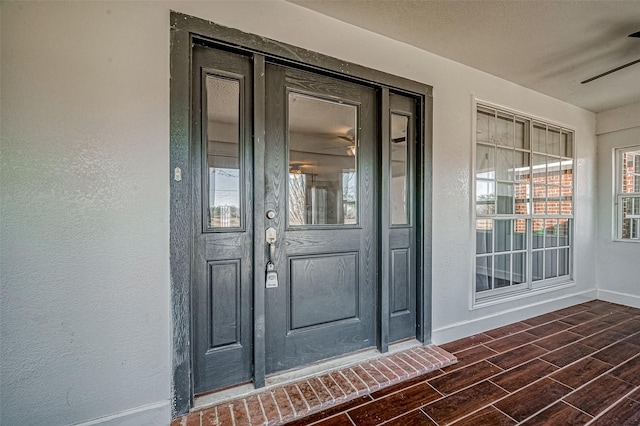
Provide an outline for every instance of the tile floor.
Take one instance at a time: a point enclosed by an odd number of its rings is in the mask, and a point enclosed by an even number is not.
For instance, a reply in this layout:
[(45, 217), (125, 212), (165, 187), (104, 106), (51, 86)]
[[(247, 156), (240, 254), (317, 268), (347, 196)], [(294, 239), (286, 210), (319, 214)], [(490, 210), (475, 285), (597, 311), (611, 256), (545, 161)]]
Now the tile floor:
[(454, 356), (434, 345), (411, 347), (376, 357), (355, 364), (342, 367), (291, 382), (256, 391), (248, 395), (225, 401), (209, 407), (196, 410), (183, 417), (172, 421), (172, 426), (271, 426), (280, 425), (293, 420), (356, 400), (363, 395), (367, 395), (451, 365), (458, 361)]
[[(393, 426), (434, 425), (494, 426), (501, 425), (605, 425), (609, 426), (640, 425), (640, 310), (601, 301), (591, 301), (445, 344), (439, 347), (456, 356), (459, 362), (369, 393), (362, 394), (347, 402), (290, 422), (289, 426), (313, 425), (318, 426), (345, 426), (389, 425)], [(214, 425), (218, 423), (192, 415), (175, 420), (173, 425)]]
[(291, 422), (289, 426), (311, 425), (320, 426), (352, 425), (360, 426), (385, 424), (394, 426), (427, 425), (582, 425), (586, 424), (611, 426), (640, 425), (640, 310), (601, 301), (591, 301), (445, 344), (441, 348), (454, 354), (459, 359), (458, 363), (359, 398), (337, 407)]

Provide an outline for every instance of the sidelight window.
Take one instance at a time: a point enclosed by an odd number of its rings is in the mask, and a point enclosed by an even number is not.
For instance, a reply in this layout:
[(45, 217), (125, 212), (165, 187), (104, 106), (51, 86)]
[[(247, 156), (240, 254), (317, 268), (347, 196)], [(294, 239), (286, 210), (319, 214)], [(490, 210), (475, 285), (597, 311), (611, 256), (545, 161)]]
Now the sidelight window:
[(390, 127), (391, 131), (390, 146), (389, 152), (390, 158), (390, 169), (391, 180), (390, 184), (391, 216), (391, 225), (404, 225), (409, 224), (409, 202), (410, 198), (408, 177), (409, 177), (408, 161), (409, 153), (408, 149), (409, 123), (410, 117), (404, 114), (396, 113), (391, 113)]
[(506, 110), (478, 104), (476, 112), (474, 192), (475, 190), (475, 301), (480, 301), (570, 281), (572, 273), (573, 189), (573, 131)]
[(616, 150), (616, 220), (613, 221), (616, 225), (616, 239), (626, 241), (635, 241), (640, 242), (640, 146), (633, 146), (635, 147), (624, 148)]
[(241, 80), (212, 75), (206, 75), (206, 117), (206, 139), (205, 150), (208, 178), (205, 183), (208, 188), (208, 204), (204, 217), (207, 218), (205, 228), (241, 228), (241, 158), (240, 154), (241, 128)]

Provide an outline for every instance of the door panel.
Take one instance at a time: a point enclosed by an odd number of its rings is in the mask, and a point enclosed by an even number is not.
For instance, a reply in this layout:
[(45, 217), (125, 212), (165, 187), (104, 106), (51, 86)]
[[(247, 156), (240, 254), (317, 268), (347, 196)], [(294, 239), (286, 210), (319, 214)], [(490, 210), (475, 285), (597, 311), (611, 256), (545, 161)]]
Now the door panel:
[(240, 305), (240, 289), (241, 262), (239, 259), (231, 260), (208, 262), (208, 284), (210, 297), (209, 306), (211, 322), (210, 331), (210, 349), (222, 348), (231, 345), (241, 344), (241, 322), (239, 316), (241, 312)]
[(266, 371), (272, 373), (372, 346), (375, 342), (375, 273), (376, 269), (375, 196), (376, 133), (375, 112), (376, 99), (374, 90), (269, 63), (266, 74), (266, 98), (270, 101), (266, 119), (265, 208), (277, 212), (276, 217), (264, 224), (277, 230), (275, 265), (278, 273), (279, 287), (266, 289)]
[(194, 211), (194, 241), (192, 289), (194, 389), (198, 393), (251, 380), (252, 376), (252, 247), (253, 213), (251, 209), (252, 185), (252, 121), (251, 64), (248, 58), (223, 51), (201, 46), (193, 46), (193, 93), (192, 180)]
[(417, 286), (416, 275), (416, 222), (415, 199), (416, 129), (416, 102), (413, 98), (391, 93), (389, 99), (390, 136), (389, 141), (389, 170), (384, 171), (383, 181), (388, 183), (389, 192), (385, 198), (390, 211), (389, 238), (390, 272), (389, 283), (390, 287), (389, 296), (390, 302), (389, 338), (390, 342), (416, 337), (416, 290)]
[(356, 319), (359, 312), (358, 299), (358, 252), (308, 256), (290, 256), (290, 325), (291, 331), (298, 330), (308, 327), (321, 325), (349, 319)]
[(391, 250), (391, 306), (390, 313), (393, 316), (405, 313), (411, 310), (410, 271), (410, 250), (405, 248)]

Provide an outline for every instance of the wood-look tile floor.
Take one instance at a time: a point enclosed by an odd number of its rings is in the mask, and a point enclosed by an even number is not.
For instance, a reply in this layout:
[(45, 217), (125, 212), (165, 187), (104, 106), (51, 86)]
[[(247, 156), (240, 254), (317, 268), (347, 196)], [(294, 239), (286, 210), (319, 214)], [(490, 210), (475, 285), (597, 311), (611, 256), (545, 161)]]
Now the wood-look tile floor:
[(458, 361), (454, 356), (434, 345), (408, 347), (366, 360), (354, 365), (347, 365), (306, 378), (266, 388), (229, 400), (223, 401), (216, 405), (196, 409), (187, 415), (173, 420), (171, 426), (275, 426), (355, 400), (360, 396), (371, 394), (453, 364)]
[(458, 363), (359, 398), (350, 402), (290, 423), (290, 426), (308, 425), (323, 426), (348, 425), (364, 426), (385, 424), (394, 426), (427, 425), (463, 425), (467, 426), (498, 425), (604, 425), (609, 426), (640, 425), (640, 309), (599, 301), (591, 301), (445, 344), (441, 348), (454, 354), (459, 359)]

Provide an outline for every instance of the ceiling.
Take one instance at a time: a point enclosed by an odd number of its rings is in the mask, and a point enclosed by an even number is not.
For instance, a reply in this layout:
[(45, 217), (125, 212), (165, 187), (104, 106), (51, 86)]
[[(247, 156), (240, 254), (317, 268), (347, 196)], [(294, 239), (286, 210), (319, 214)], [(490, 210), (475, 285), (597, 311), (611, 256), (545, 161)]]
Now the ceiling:
[(372, 0), (287, 0), (306, 8), (453, 60), (594, 112), (608, 110), (640, 101), (640, 63), (631, 66), (586, 84), (580, 84), (584, 80), (640, 58), (640, 38), (629, 38), (629, 34), (640, 31), (640, 0), (616, 1), (609, 0), (591, 1), (534, 1)]

